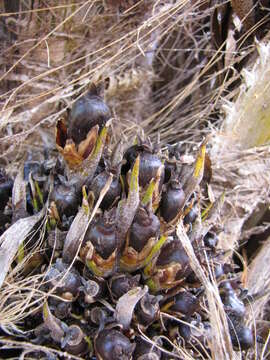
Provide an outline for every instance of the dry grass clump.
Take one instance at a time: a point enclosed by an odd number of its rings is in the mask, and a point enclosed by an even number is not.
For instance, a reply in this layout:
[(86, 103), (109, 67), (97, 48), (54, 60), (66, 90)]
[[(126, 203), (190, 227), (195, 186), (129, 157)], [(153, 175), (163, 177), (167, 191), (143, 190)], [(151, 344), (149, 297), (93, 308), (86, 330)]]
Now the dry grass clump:
[[(0, 38), (2, 42), (0, 76), (1, 85), (0, 96), (1, 111), (0, 132), (1, 163), (11, 173), (15, 173), (17, 165), (25, 157), (44, 150), (44, 146), (50, 149), (55, 148), (53, 131), (56, 121), (64, 115), (78, 97), (85, 93), (93, 81), (100, 84), (106, 100), (113, 112), (114, 140), (142, 132), (155, 139), (159, 137), (162, 145), (183, 141), (186, 147), (191, 148), (206, 135), (211, 134), (210, 141), (213, 175), (212, 190), (216, 198), (226, 189), (226, 198), (220, 219), (224, 230), (220, 237), (220, 247), (230, 254), (238, 249), (238, 244), (248, 220), (259, 206), (269, 204), (269, 146), (265, 144), (269, 139), (268, 59), (269, 47), (261, 47), (260, 63), (245, 75), (245, 86), (243, 91), (241, 73), (242, 67), (251, 68), (257, 56), (257, 49), (252, 33), (259, 39), (268, 38), (269, 12), (264, 2), (256, 2), (256, 7), (247, 1), (247, 11), (237, 7), (237, 1), (232, 1), (233, 11), (228, 22), (226, 16), (219, 22), (220, 16), (230, 10), (226, 1), (140, 1), (126, 2), (93, 0), (72, 2), (66, 0), (52, 1), (47, 6), (44, 2), (21, 1), (19, 13), (8, 15), (1, 4)], [(20, 319), (42, 303), (46, 295), (40, 289), (42, 277), (20, 278), (23, 265), (19, 263), (6, 277), (1, 293), (0, 322), (9, 331), (19, 332)], [(267, 241), (249, 266), (245, 281), (252, 294), (270, 286), (260, 264), (267, 264), (269, 257), (269, 245)], [(208, 300), (212, 307), (212, 321), (218, 326), (225, 316), (214, 288), (201, 274), (208, 292)], [(250, 322), (262, 324), (267, 304), (267, 297), (262, 297), (250, 311)], [(227, 333), (217, 332), (216, 359), (226, 359)], [(265, 357), (266, 347), (261, 349), (261, 355), (254, 350), (254, 358)], [(17, 302), (9, 306), (8, 300), (10, 296), (17, 297)], [(224, 103), (231, 110), (226, 116), (223, 112)], [(191, 252), (192, 265), (197, 267), (196, 260)], [(230, 359), (237, 355), (230, 350)]]

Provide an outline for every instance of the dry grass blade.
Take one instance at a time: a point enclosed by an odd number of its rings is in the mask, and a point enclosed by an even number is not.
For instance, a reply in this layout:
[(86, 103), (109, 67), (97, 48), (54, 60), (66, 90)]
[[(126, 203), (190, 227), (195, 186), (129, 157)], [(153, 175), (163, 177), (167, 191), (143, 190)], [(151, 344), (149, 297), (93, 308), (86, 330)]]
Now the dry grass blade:
[[(189, 355), (187, 351), (183, 348), (180, 348), (175, 345), (176, 344), (171, 343), (172, 346), (174, 347), (175, 351), (173, 354), (173, 359), (193, 360), (194, 358)], [(168, 355), (169, 359), (172, 355), (172, 352), (165, 349), (160, 346), (157, 342), (154, 342), (144, 333), (143, 332), (139, 325), (138, 328), (138, 330), (139, 332), (146, 341), (152, 344), (156, 347), (163, 353), (167, 355)], [(161, 336), (158, 338), (163, 339), (164, 339), (170, 343), (169, 338), (168, 340), (165, 336)], [(178, 354), (179, 352), (179, 356)]]
[(38, 352), (46, 354), (46, 356), (57, 356), (57, 355), (65, 358), (77, 360), (84, 360), (84, 358), (77, 356), (52, 348), (45, 346), (37, 345), (27, 342), (22, 342), (11, 340), (7, 338), (0, 338), (0, 343), (3, 344), (0, 349), (22, 349), (22, 348), (26, 350), (28, 354)]
[(36, 224), (44, 217), (46, 210), (44, 207), (43, 210), (39, 213), (30, 217), (21, 219), (15, 223), (8, 229), (4, 233), (0, 238), (0, 242), (1, 246), (0, 251), (0, 264), (1, 268), (0, 281), (0, 287), (1, 287), (8, 272), (11, 264), (20, 246), (27, 237)]
[(209, 341), (209, 345), (211, 350), (212, 358), (219, 360), (230, 360), (234, 358), (234, 355), (230, 338), (226, 316), (222, 302), (219, 295), (217, 285), (208, 278), (202, 268), (195, 254), (189, 239), (186, 234), (183, 224), (180, 222), (177, 228), (177, 235), (190, 259), (190, 265), (202, 283), (204, 287), (208, 301), (209, 309), (210, 321), (212, 329), (212, 337)]

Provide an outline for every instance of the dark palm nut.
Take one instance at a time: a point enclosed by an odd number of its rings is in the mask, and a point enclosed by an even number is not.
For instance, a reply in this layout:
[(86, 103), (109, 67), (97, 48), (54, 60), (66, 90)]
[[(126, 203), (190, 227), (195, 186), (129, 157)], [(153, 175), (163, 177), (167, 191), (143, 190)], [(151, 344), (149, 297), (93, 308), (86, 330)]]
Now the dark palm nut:
[(197, 206), (193, 206), (184, 218), (184, 224), (192, 224), (196, 219), (198, 215), (198, 211)]
[(143, 152), (144, 148), (143, 146), (137, 145), (133, 145), (127, 149), (124, 155), (124, 160), (126, 161), (122, 166), (121, 170), (122, 174), (126, 175), (128, 172), (133, 166), (135, 161), (139, 154)]
[(189, 258), (179, 240), (177, 239), (173, 239), (173, 240), (164, 245), (161, 250), (160, 254), (157, 259), (156, 266), (161, 267), (165, 267), (170, 265), (174, 263), (179, 264), (181, 265), (181, 269), (177, 275), (180, 277), (189, 275), (192, 271), (189, 265)]
[[(156, 155), (148, 152), (143, 152), (140, 156), (139, 180), (139, 182), (140, 186), (144, 187), (148, 185), (151, 180), (151, 179), (155, 178), (159, 169), (159, 168), (163, 166), (161, 159)], [(160, 187), (160, 189), (162, 185), (164, 180), (164, 168), (163, 168), (161, 176)]]
[(176, 165), (175, 161), (166, 160), (165, 163), (165, 170), (164, 179), (164, 183), (168, 183), (170, 180), (172, 175), (175, 171), (176, 167)]
[(183, 323), (182, 325), (182, 323), (178, 325), (178, 331), (180, 336), (184, 341), (185, 342), (189, 342), (191, 337), (191, 329), (190, 325), (186, 324)]
[(115, 299), (118, 299), (125, 294), (130, 290), (135, 287), (139, 286), (140, 275), (137, 275), (133, 276), (129, 274), (121, 274), (117, 275), (114, 275), (110, 280), (110, 284), (109, 284), (112, 295)]
[(55, 307), (54, 312), (55, 316), (60, 319), (62, 320), (70, 317), (72, 309), (72, 304), (69, 302), (60, 301)]
[(135, 311), (137, 319), (140, 324), (144, 326), (148, 326), (156, 320), (158, 316), (159, 310), (159, 302), (157, 297), (149, 294), (147, 294), (143, 296), (143, 297), (139, 302), (136, 307)]
[(77, 100), (74, 104), (69, 115), (69, 130), (68, 128), (69, 135), (73, 140), (77, 144), (78, 144), (85, 139), (88, 133), (94, 126), (99, 125), (100, 128), (104, 126), (106, 122), (110, 119), (111, 113), (109, 108), (100, 96), (90, 91), (84, 96)]
[(3, 211), (12, 193), (13, 183), (13, 181), (7, 176), (3, 170), (0, 170), (0, 211)]
[(81, 279), (82, 285), (80, 288), (84, 295), (84, 301), (86, 304), (90, 304), (94, 302), (103, 296), (105, 292), (105, 283), (96, 279), (90, 279), (86, 281), (82, 276)]
[(6, 224), (10, 223), (11, 221), (11, 216), (9, 215), (5, 215), (4, 213), (0, 212), (0, 235), (2, 235), (2, 234), (6, 229)]
[(229, 321), (228, 321), (230, 333), (231, 338), (233, 346), (236, 350), (247, 350), (253, 346), (254, 344), (254, 337), (251, 329), (246, 326), (240, 322), (236, 321), (232, 318), (230, 317)]
[(224, 304), (226, 313), (237, 318), (243, 318), (245, 314), (245, 306), (243, 302), (238, 298), (236, 293), (231, 286), (231, 285), (227, 280), (223, 285), (223, 286), (220, 290), (220, 294), (223, 304)]
[(150, 238), (154, 238), (158, 237), (160, 229), (160, 223), (158, 217), (153, 214), (153, 213), (142, 207), (140, 207), (137, 211), (133, 222), (130, 230), (129, 241), (129, 246), (133, 247), (139, 253), (147, 243)]
[(79, 292), (81, 282), (79, 274), (76, 270), (72, 269), (68, 269), (68, 265), (64, 264), (61, 259), (57, 259), (56, 262), (50, 269), (46, 275), (45, 278), (47, 282), (47, 286), (51, 288), (56, 286), (56, 290), (58, 294), (71, 293), (75, 297)]
[(190, 316), (195, 313), (198, 309), (199, 305), (199, 301), (197, 297), (192, 294), (188, 291), (181, 291), (172, 299), (174, 300), (169, 300), (169, 304), (171, 304), (168, 310), (177, 313), (179, 313), (185, 316)]
[(74, 355), (82, 355), (89, 351), (89, 347), (84, 334), (78, 325), (71, 325), (67, 330), (65, 337), (61, 343), (61, 347), (65, 349), (68, 352)]
[[(139, 181), (139, 185), (143, 187), (149, 184), (150, 180), (156, 177), (159, 168), (163, 166), (161, 159), (156, 154), (152, 154), (151, 150), (146, 148), (142, 145), (134, 145), (128, 149), (124, 155), (124, 159), (126, 160), (126, 164), (122, 165), (122, 172), (125, 174), (132, 168), (137, 157), (140, 155)], [(163, 168), (160, 180), (160, 187), (162, 186), (164, 179), (164, 166)]]
[(106, 323), (106, 319), (109, 317), (108, 314), (108, 313), (105, 308), (98, 307), (96, 306), (90, 310), (89, 319), (93, 324), (98, 325), (103, 325)]
[(217, 263), (216, 265), (215, 263), (214, 272), (215, 278), (217, 279), (224, 275), (225, 274), (223, 265), (219, 263)]
[(185, 195), (181, 185), (178, 181), (174, 180), (172, 180), (168, 185), (167, 190), (163, 191), (161, 200), (160, 209), (160, 213), (163, 218), (166, 222), (170, 222), (172, 220), (178, 215), (184, 204), (185, 199)]
[(105, 329), (99, 333), (95, 341), (95, 350), (98, 360), (128, 360), (132, 359), (132, 354), (134, 350), (135, 345), (130, 342), (128, 338), (121, 333), (121, 332), (114, 329), (110, 330)]
[(206, 246), (212, 249), (214, 249), (216, 246), (218, 242), (218, 238), (217, 235), (216, 235), (212, 233), (207, 233), (204, 238), (203, 240), (205, 245)]
[(85, 237), (85, 241), (90, 241), (92, 244), (96, 252), (104, 259), (108, 259), (112, 254), (115, 250), (117, 245), (116, 231), (115, 218), (110, 218), (110, 214), (106, 213), (105, 212), (104, 216), (99, 218), (88, 230)]
[[(114, 178), (111, 184), (109, 189), (105, 195), (100, 205), (100, 207), (103, 211), (110, 208), (111, 206), (115, 201), (115, 200), (121, 196), (121, 185), (118, 178)], [(94, 193), (95, 197), (96, 201), (97, 200), (99, 196), (101, 191), (104, 187), (109, 177), (109, 173), (107, 171), (103, 171), (103, 172), (96, 176), (91, 184), (90, 189)]]
[(166, 243), (162, 247), (158, 256), (153, 263), (147, 266), (144, 271), (145, 275), (150, 278), (147, 283), (151, 290), (155, 292), (164, 289), (168, 289), (173, 287), (182, 282), (191, 274), (192, 270), (189, 262), (189, 258), (179, 240), (179, 239), (172, 237), (168, 237)]
[[(152, 343), (148, 342), (141, 337), (142, 336), (137, 336), (135, 339), (136, 346), (135, 350), (133, 354), (133, 360), (157, 360), (161, 359), (161, 351)], [(155, 340), (155, 337), (151, 340), (155, 343), (162, 347), (162, 341), (158, 336)]]
[(28, 182), (29, 181), (29, 177), (30, 173), (33, 175), (37, 175), (41, 173), (41, 169), (42, 167), (40, 163), (41, 162), (35, 161), (26, 161), (24, 164), (24, 180)]
[(51, 201), (55, 202), (58, 211), (61, 218), (64, 214), (67, 218), (68, 217), (75, 215), (77, 211), (80, 204), (80, 197), (77, 192), (75, 186), (69, 186), (66, 184), (57, 184), (54, 188), (51, 195)]

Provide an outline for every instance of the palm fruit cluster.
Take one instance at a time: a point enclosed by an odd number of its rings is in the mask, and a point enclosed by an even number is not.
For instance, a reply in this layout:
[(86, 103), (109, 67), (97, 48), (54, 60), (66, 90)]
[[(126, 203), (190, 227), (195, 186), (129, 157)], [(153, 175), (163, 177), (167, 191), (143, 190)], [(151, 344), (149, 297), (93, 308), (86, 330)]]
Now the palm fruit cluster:
[[(47, 153), (42, 162), (28, 160), (24, 167), (26, 213), (31, 214), (39, 212), (43, 207), (47, 207), (47, 224), (44, 244), (38, 261), (33, 257), (28, 261), (26, 274), (44, 274), (41, 289), (49, 295), (43, 306), (36, 308), (24, 321), (24, 329), (30, 342), (47, 347), (58, 349), (65, 353), (86, 359), (115, 360), (171, 359), (180, 358), (176, 347), (182, 347), (191, 358), (210, 358), (211, 327), (204, 287), (190, 265), (190, 259), (177, 233), (177, 226), (182, 226), (205, 273), (211, 271), (212, 277), (217, 284), (227, 318), (233, 346), (236, 351), (247, 351), (255, 342), (252, 329), (245, 325), (245, 299), (247, 292), (243, 287), (233, 264), (225, 262), (223, 253), (218, 247), (218, 225), (210, 221), (215, 215), (216, 202), (211, 203), (206, 195), (211, 177), (211, 165), (206, 153), (206, 142), (201, 145), (195, 160), (181, 152), (181, 145), (169, 146), (162, 151), (148, 139), (135, 138), (134, 144), (119, 142), (111, 149), (111, 111), (93, 87), (88, 93), (75, 102), (66, 119), (58, 122), (56, 128), (56, 146), (60, 154), (55, 158)], [(6, 223), (11, 222), (7, 210), (13, 182), (1, 172), (1, 219), (6, 215)], [(24, 254), (32, 250), (28, 243), (24, 245)], [(35, 358), (43, 358), (37, 349)]]

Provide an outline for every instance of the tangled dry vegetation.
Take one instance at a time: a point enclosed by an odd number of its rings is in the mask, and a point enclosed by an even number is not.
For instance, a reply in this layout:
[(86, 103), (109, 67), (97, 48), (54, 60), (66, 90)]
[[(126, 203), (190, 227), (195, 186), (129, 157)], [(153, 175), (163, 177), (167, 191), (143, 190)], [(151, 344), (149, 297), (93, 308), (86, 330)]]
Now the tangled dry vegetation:
[[(196, 155), (201, 141), (206, 138), (208, 153), (211, 159), (212, 180), (205, 194), (198, 193), (204, 208), (208, 202), (217, 204), (225, 191), (224, 205), (217, 208), (215, 219), (219, 240), (218, 249), (223, 255), (223, 261), (237, 264), (235, 272), (249, 292), (245, 321), (259, 339), (248, 352), (238, 352), (232, 347), (226, 318), (227, 314), (221, 302), (217, 285), (198, 260), (198, 255), (189, 244), (185, 230), (179, 225), (177, 234), (204, 289), (208, 316), (215, 336), (206, 347), (211, 350), (199, 354), (197, 358), (230, 359), (267, 359), (269, 355), (269, 260), (270, 256), (269, 239), (269, 140), (270, 136), (269, 115), (270, 101), (268, 88), (270, 72), (269, 17), (269, 1), (177, 0), (139, 0), (29, 1), (8, 0), (0, 3), (0, 37), (1, 43), (0, 60), (0, 130), (1, 166), (17, 186), (23, 182), (22, 166), (26, 160), (42, 161), (45, 152), (55, 158), (55, 127), (57, 122), (69, 113), (76, 100), (88, 91), (94, 82), (110, 108), (113, 118), (110, 125), (112, 146), (121, 138), (128, 143), (136, 134), (145, 139), (149, 136), (154, 143), (158, 142), (163, 154), (167, 151), (167, 144), (180, 144), (181, 156), (189, 163), (189, 153)], [(9, 229), (8, 239), (14, 238), (18, 244), (11, 249), (3, 234), (1, 239), (0, 262), (3, 269), (0, 279), (0, 330), (2, 349), (23, 349), (21, 358), (30, 359), (33, 353), (46, 358), (66, 358), (68, 352), (52, 346), (49, 351), (45, 343), (29, 343), (22, 325), (33, 311), (46, 311), (46, 301), (60, 294), (53, 294), (55, 288), (49, 288), (50, 293), (43, 287), (45, 270), (38, 273), (25, 268), (30, 258), (36, 258), (38, 264), (40, 252), (44, 251), (47, 228), (45, 209), (32, 215), (30, 222), (18, 210), (22, 193), (12, 194), (12, 205), (8, 203), (8, 210), (16, 205), (16, 218), (11, 219), (17, 227)], [(170, 358), (169, 349), (177, 358), (191, 359), (193, 355), (182, 343), (175, 341), (163, 349), (163, 356)], [(26, 238), (35, 240), (30, 253), (22, 251), (21, 243)], [(46, 259), (48, 267), (53, 264), (53, 256)]]

